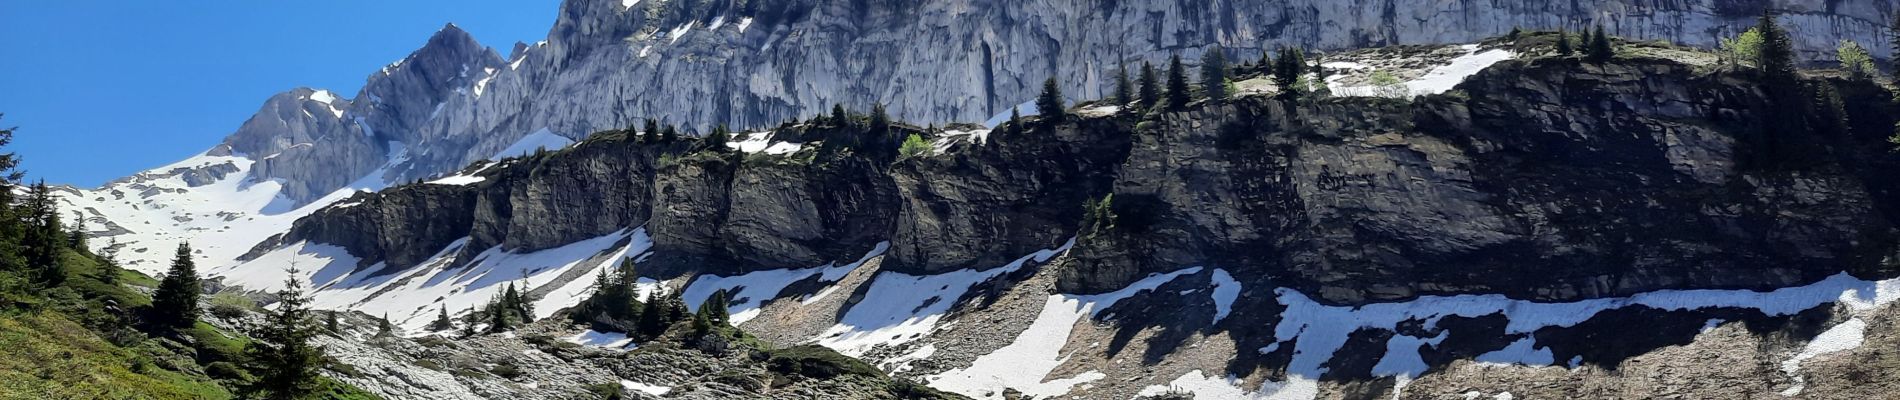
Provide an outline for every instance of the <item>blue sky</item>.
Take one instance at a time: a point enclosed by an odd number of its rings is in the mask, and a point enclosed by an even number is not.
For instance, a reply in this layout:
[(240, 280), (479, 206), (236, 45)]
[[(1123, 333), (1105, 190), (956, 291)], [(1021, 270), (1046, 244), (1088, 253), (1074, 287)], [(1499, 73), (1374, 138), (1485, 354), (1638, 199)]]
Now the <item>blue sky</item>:
[(5, 150), (22, 154), (30, 178), (90, 187), (112, 179), (182, 159), (213, 146), (245, 120), (272, 94), (300, 86), (324, 88), (352, 97), (369, 74), (415, 50), (446, 23), (453, 22), (505, 55), (515, 41), (532, 42), (544, 39), (557, 14), (559, 0), (297, 0), (110, 1), (106, 0), (0, 0), (0, 114), (0, 126), (18, 127), (14, 144)]

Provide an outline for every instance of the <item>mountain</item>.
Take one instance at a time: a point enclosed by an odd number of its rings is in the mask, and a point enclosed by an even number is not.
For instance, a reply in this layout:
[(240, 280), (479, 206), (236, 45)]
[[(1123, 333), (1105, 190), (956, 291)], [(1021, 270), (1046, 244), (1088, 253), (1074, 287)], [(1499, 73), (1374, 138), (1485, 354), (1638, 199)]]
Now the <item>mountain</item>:
[[(1445, 2), (1423, 5), (1384, 0), (1265, 2), (741, 2), (568, 0), (546, 42), (517, 45), (506, 59), (449, 24), (412, 55), (375, 73), (353, 99), (311, 88), (274, 96), (228, 140), (201, 155), (88, 190), (62, 187), (62, 201), (133, 268), (156, 273), (174, 241), (192, 240), (215, 279), (244, 290), (274, 290), (289, 265), (308, 272), (317, 308), (387, 315), (400, 330), (421, 336), (438, 312), (466, 315), (513, 283), (524, 287), (538, 317), (552, 318), (592, 294), (599, 272), (636, 260), (645, 290), (675, 289), (695, 308), (723, 288), (734, 324), (776, 346), (816, 344), (865, 361), (888, 374), (966, 396), (1425, 398), (1527, 395), (1546, 397), (1685, 386), (1693, 397), (1730, 398), (1775, 391), (1828, 397), (1881, 387), (1839, 359), (1882, 363), (1896, 284), (1895, 158), (1884, 141), (1894, 122), (1885, 87), (1813, 73), (1804, 82), (1838, 88), (1846, 127), (1830, 128), (1818, 112), (1762, 93), (1751, 74), (1701, 50), (1751, 24), (1763, 4), (1779, 7), (1804, 59), (1826, 59), (1838, 38), (1877, 44), (1892, 2)], [(1213, 45), (1244, 61), (1285, 45), (1320, 49), (1330, 98), (1285, 99), (1258, 65), (1237, 65), (1236, 99), (1153, 113), (1097, 102), (1076, 104), (1072, 118), (1045, 125), (1032, 107), (1026, 124), (997, 125), (1052, 77), (1072, 101), (1103, 98), (1119, 65), (1182, 57), (1192, 66)], [(398, 341), (383, 347), (336, 345), (383, 372), (337, 379), (389, 396), (428, 398), (575, 394), (590, 382), (462, 376), (421, 366), (442, 360)], [(1549, 32), (1495, 40), (1516, 27), (1581, 29), (1597, 20), (1618, 36), (1683, 44), (1622, 42), (1614, 63), (1550, 56)], [(730, 143), (690, 137), (666, 143), (624, 128), (645, 117), (705, 133), (720, 124), (743, 128)], [(605, 366), (575, 373), (683, 388), (719, 379)], [(492, 349), (552, 351), (523, 335), (462, 341), (452, 359), (499, 357)], [(901, 124), (874, 129), (870, 117), (829, 118), (834, 103), (862, 112), (879, 103)], [(700, 394), (771, 398), (773, 387), (723, 381)], [(1779, 115), (1797, 115), (1811, 135), (1784, 136), (1756, 126)], [(1727, 356), (1719, 369), (1684, 360), (1682, 346)], [(530, 353), (511, 360), (562, 369), (559, 359)], [(544, 322), (547, 337), (598, 335)], [(931, 144), (929, 152), (900, 152), (910, 135)]]
[[(1325, 64), (1333, 93), (1356, 94), (1381, 69), (1407, 77), (1396, 98), (1360, 95), (1294, 100), (1278, 97), (1260, 68), (1242, 66), (1234, 100), (1197, 102), (1177, 112), (1144, 112), (1091, 102), (1053, 125), (1038, 117), (992, 130), (964, 124), (933, 131), (902, 123), (880, 132), (866, 118), (801, 120), (718, 144), (694, 137), (668, 143), (636, 132), (605, 131), (566, 149), (474, 165), (455, 175), (353, 197), (309, 216), (219, 273), (246, 287), (267, 287), (275, 265), (316, 265), (319, 305), (388, 314), (405, 329), (420, 330), (438, 309), (465, 309), (495, 295), (503, 282), (525, 283), (547, 317), (585, 297), (599, 272), (635, 259), (648, 287), (674, 287), (694, 306), (727, 289), (734, 323), (776, 344), (819, 344), (938, 389), (976, 398), (1077, 396), (1121, 398), (1183, 392), (1211, 398), (1430, 398), (1509, 391), (1549, 396), (1578, 390), (1686, 383), (1618, 377), (1619, 368), (1648, 368), (1727, 383), (1688, 390), (1691, 397), (1737, 397), (1748, 391), (1839, 394), (1883, 385), (1871, 380), (1803, 370), (1804, 362), (1829, 353), (1862, 354), (1860, 342), (1883, 340), (1900, 280), (1896, 177), (1887, 89), (1824, 76), (1807, 80), (1840, 88), (1847, 125), (1768, 137), (1756, 128), (1767, 118), (1805, 118), (1760, 93), (1752, 72), (1717, 68), (1715, 55), (1668, 45), (1627, 43), (1614, 63), (1548, 56), (1551, 34), (1462, 46), (1403, 47), (1335, 53)], [(1715, 372), (1686, 362), (1669, 347), (1686, 344), (1734, 354), (1752, 361)], [(902, 155), (897, 144), (912, 134), (933, 143), (931, 151)], [(1542, 381), (1553, 366), (1589, 378), (1564, 384)], [(1806, 163), (1769, 162), (1794, 153)], [(1525, 381), (1493, 382), (1490, 373)]]

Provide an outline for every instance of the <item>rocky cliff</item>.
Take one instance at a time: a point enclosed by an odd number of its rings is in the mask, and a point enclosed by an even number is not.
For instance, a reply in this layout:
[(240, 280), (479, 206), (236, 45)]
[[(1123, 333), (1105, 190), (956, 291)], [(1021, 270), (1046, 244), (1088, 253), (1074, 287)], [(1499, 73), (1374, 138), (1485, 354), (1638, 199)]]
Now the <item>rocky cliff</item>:
[[(303, 90), (279, 95), (228, 140), (229, 151), (268, 160), (251, 173), (260, 179), (284, 179), (287, 198), (306, 204), (371, 173), (395, 183), (440, 174), (495, 154), (542, 128), (572, 138), (624, 126), (638, 118), (662, 118), (703, 131), (714, 124), (762, 128), (790, 118), (814, 115), (838, 103), (860, 109), (882, 102), (896, 117), (921, 123), (984, 120), (1032, 97), (1042, 79), (1055, 77), (1067, 92), (1095, 99), (1107, 91), (1116, 68), (1181, 55), (1191, 63), (1216, 44), (1236, 57), (1251, 58), (1272, 47), (1293, 46), (1331, 50), (1395, 44), (1462, 43), (1509, 32), (1513, 27), (1580, 29), (1595, 22), (1620, 36), (1710, 47), (1751, 23), (1763, 7), (1781, 9), (1800, 50), (1809, 58), (1828, 59), (1837, 38), (1882, 44), (1881, 28), (1896, 6), (1893, 1), (1740, 0), (1642, 1), (1638, 0), (1449, 2), (1418, 3), (1390, 0), (1208, 1), (1127, 0), (1110, 2), (950, 0), (917, 2), (821, 1), (750, 2), (566, 0), (546, 42), (519, 47), (505, 60), (451, 25), (414, 55), (373, 75), (355, 98), (329, 100), (305, 117), (296, 112)], [(1888, 47), (1871, 45), (1884, 58)]]
[[(1483, 293), (1546, 301), (1569, 301), (1681, 288), (1775, 288), (1807, 284), (1844, 271), (1862, 277), (1893, 276), (1900, 177), (1882, 173), (1900, 163), (1884, 141), (1894, 116), (1880, 107), (1891, 95), (1877, 86), (1841, 81), (1849, 127), (1789, 133), (1761, 132), (1763, 118), (1804, 118), (1764, 98), (1750, 73), (1681, 63), (1660, 47), (1645, 47), (1614, 63), (1592, 65), (1570, 57), (1503, 61), (1447, 93), (1408, 100), (1366, 98), (1292, 99), (1253, 93), (1226, 102), (1198, 102), (1184, 111), (1144, 113), (1094, 106), (1054, 124), (1038, 119), (977, 134), (898, 127), (876, 134), (862, 122), (817, 120), (752, 134), (727, 146), (774, 142), (790, 151), (719, 151), (699, 138), (659, 144), (623, 130), (603, 133), (566, 150), (471, 167), (466, 184), (426, 183), (361, 195), (313, 214), (253, 253), (300, 241), (341, 245), (366, 266), (382, 262), (404, 269), (467, 236), (465, 257), (497, 245), (514, 252), (540, 250), (644, 225), (655, 252), (642, 271), (668, 277), (691, 272), (738, 273), (854, 259), (882, 241), (891, 242), (884, 270), (923, 275), (999, 265), (1072, 236), (1081, 237), (1056, 286), (1066, 293), (1096, 293), (1120, 288), (1145, 276), (1193, 265), (1223, 266), (1245, 283), (1292, 287), (1328, 303), (1359, 304), (1437, 294)], [(1801, 163), (1770, 163), (1757, 145), (1773, 134), (1783, 147), (1810, 149)], [(897, 137), (933, 135), (941, 150), (907, 157), (896, 154)], [(1084, 203), (1111, 195), (1112, 224), (1086, 221)]]

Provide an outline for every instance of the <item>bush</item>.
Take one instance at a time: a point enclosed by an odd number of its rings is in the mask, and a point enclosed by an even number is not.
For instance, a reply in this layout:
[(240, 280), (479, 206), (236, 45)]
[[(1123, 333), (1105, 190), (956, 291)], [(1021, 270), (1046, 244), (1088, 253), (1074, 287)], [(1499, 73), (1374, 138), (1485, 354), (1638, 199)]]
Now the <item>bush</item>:
[(496, 365), (488, 369), (490, 373), (500, 377), (512, 380), (523, 375), (516, 365), (505, 362)]
[(212, 296), (209, 300), (210, 305), (208, 311), (213, 315), (221, 319), (232, 321), (240, 319), (252, 312), (259, 310), (258, 306), (251, 300), (242, 296), (230, 293), (220, 293)]
[(900, 159), (905, 159), (917, 156), (928, 156), (932, 154), (934, 150), (930, 143), (924, 140), (920, 135), (914, 133), (909, 135), (899, 148)]

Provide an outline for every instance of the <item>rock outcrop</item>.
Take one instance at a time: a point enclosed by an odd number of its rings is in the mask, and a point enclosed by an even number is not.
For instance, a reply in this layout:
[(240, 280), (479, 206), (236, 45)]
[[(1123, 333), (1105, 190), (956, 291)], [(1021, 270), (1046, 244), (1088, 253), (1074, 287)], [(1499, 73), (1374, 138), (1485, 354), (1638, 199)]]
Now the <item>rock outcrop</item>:
[[(1900, 163), (1884, 141), (1894, 116), (1879, 107), (1891, 94), (1875, 85), (1838, 82), (1847, 105), (1848, 130), (1762, 131), (1764, 118), (1813, 118), (1763, 97), (1748, 72), (1713, 71), (1633, 50), (1634, 56), (1601, 65), (1564, 57), (1507, 61), (1480, 73), (1451, 93), (1404, 100), (1373, 98), (1287, 99), (1253, 93), (1225, 102), (1198, 102), (1181, 112), (1083, 112), (1055, 124), (1036, 118), (983, 135), (956, 135), (905, 127), (874, 135), (863, 125), (821, 121), (780, 127), (771, 141), (803, 147), (787, 153), (712, 151), (702, 139), (652, 144), (624, 132), (604, 133), (567, 150), (475, 167), (484, 181), (464, 186), (427, 184), (368, 195), (309, 217), (276, 243), (307, 241), (342, 245), (366, 264), (387, 261), (398, 269), (467, 235), (472, 253), (495, 245), (531, 251), (645, 225), (656, 253), (641, 270), (658, 275), (810, 266), (855, 258), (882, 240), (892, 243), (884, 270), (916, 274), (989, 267), (1078, 235), (1078, 244), (1056, 285), (1063, 293), (1093, 293), (1120, 288), (1146, 275), (1197, 265), (1221, 266), (1247, 284), (1294, 288), (1327, 303), (1358, 304), (1436, 294), (1485, 293), (1552, 302), (1618, 296), (1671, 288), (1774, 288), (1807, 284), (1841, 272), (1870, 277), (1900, 274), (1890, 262), (1900, 241), (1900, 178), (1885, 173)], [(896, 138), (911, 134), (936, 137), (944, 153), (899, 156)], [(1083, 204), (1112, 194), (1113, 223), (1088, 222)]]

